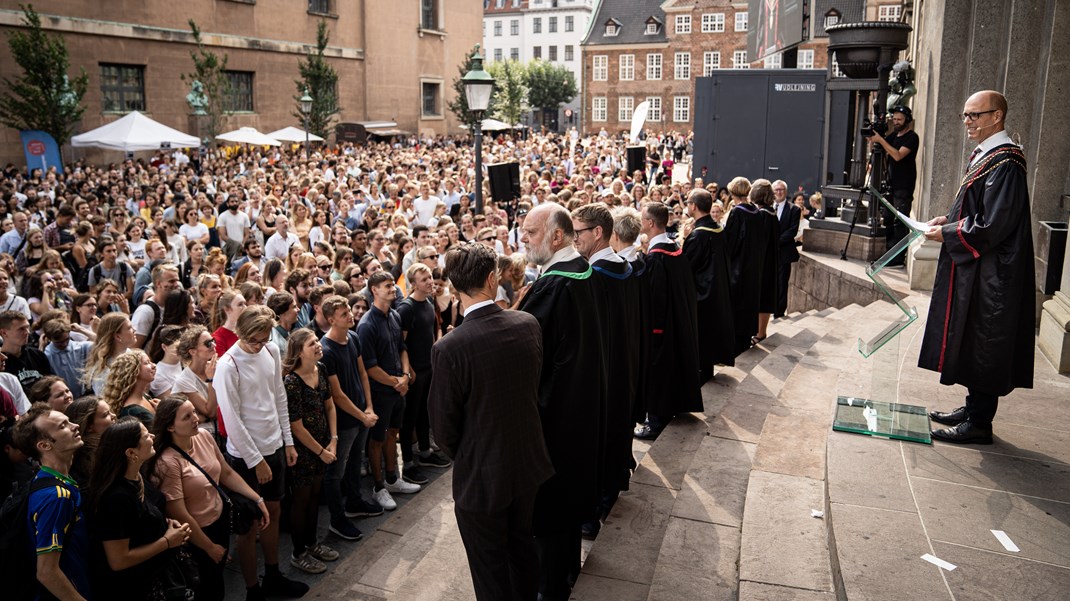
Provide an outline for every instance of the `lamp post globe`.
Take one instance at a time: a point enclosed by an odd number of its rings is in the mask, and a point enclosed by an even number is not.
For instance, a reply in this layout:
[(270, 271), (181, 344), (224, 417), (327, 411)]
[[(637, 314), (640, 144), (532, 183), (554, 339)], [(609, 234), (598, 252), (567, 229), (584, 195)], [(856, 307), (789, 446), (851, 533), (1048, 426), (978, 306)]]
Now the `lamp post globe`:
[(306, 143), (305, 145), (306, 153), (308, 153), (310, 144), (308, 126), (309, 117), (312, 109), (313, 100), (306, 86), (303, 95), (299, 100), (301, 113), (304, 115), (304, 128), (306, 136)]
[(467, 104), (469, 109), (473, 115), (473, 132), (475, 148), (475, 209), (477, 214), (481, 214), (483, 209), (482, 168), (482, 123), (483, 115), (489, 106), (494, 86), (494, 78), (483, 67), (483, 57), (479, 52), (478, 47), (472, 58), (472, 69), (462, 77)]

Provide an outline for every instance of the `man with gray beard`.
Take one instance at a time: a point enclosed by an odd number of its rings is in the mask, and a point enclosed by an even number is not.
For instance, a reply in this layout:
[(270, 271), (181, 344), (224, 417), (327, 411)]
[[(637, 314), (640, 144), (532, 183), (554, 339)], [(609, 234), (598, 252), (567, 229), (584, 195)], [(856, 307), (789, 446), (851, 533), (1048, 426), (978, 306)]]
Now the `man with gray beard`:
[(601, 322), (590, 264), (572, 247), (576, 232), (569, 212), (556, 203), (546, 203), (534, 208), (528, 215), (522, 229), (522, 238), (529, 260), (540, 266), (541, 274), (520, 302), (519, 309), (535, 316), (541, 326), (543, 338), (543, 365), (538, 394), (540, 420), (555, 475), (542, 484), (536, 499), (533, 525), (540, 564), (539, 591), (545, 601), (567, 600), (580, 568), (581, 526), (600, 499), (602, 455), (604, 449), (607, 378), (599, 326)]

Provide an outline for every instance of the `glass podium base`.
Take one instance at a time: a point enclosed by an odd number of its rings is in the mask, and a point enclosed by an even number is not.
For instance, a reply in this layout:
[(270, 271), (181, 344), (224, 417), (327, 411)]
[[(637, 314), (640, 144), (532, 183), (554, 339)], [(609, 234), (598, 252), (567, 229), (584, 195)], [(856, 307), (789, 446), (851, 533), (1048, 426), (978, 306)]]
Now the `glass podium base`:
[(837, 401), (836, 414), (832, 430), (927, 444), (932, 444), (930, 432), (930, 421), (925, 407), (840, 396)]

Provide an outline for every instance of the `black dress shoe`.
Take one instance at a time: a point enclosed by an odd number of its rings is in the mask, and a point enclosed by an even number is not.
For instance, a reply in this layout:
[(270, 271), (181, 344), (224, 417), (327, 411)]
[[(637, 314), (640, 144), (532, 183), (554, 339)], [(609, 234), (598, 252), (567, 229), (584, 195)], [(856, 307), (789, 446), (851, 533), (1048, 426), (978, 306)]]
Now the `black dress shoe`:
[(934, 439), (946, 442), (960, 444), (993, 444), (992, 427), (982, 427), (974, 424), (967, 420), (953, 427), (931, 431), (931, 435)]
[(965, 407), (960, 407), (950, 412), (940, 412), (934, 411), (929, 413), (930, 419), (935, 422), (947, 425), (955, 426), (967, 420), (969, 418)]

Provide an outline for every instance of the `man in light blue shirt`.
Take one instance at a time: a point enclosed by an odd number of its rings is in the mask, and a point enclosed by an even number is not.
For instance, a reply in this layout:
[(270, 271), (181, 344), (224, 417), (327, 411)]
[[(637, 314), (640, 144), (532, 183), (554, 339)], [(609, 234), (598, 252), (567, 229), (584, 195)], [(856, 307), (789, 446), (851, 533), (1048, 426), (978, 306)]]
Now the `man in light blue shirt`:
[(7, 253), (15, 257), (24, 244), (28, 229), (29, 219), (25, 212), (19, 211), (14, 214), (12, 219), (14, 228), (0, 236), (0, 253)]
[(64, 319), (51, 319), (43, 326), (42, 331), (45, 336), (50, 342), (45, 348), (44, 353), (54, 373), (62, 378), (76, 399), (90, 391), (85, 390), (81, 380), (88, 355), (93, 343), (88, 341), (79, 341), (71, 340), (71, 325)]

